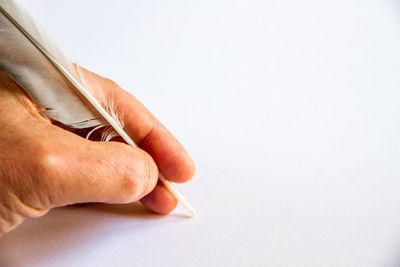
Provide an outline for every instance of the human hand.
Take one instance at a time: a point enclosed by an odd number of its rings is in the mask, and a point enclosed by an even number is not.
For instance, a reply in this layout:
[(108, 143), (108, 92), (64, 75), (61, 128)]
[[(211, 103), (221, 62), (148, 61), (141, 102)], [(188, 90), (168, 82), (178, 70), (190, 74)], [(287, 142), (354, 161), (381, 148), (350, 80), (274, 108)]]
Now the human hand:
[(13, 229), (27, 218), (44, 216), (51, 208), (77, 203), (92, 202), (117, 203), (129, 203), (139, 200), (152, 211), (162, 214), (170, 213), (177, 206), (177, 200), (158, 182), (158, 167), (171, 181), (180, 183), (190, 180), (194, 173), (194, 164), (183, 147), (138, 100), (111, 81), (83, 69), (84, 76), (92, 80), (117, 102), (117, 110), (124, 115), (125, 131), (131, 136), (141, 149), (117, 142), (100, 142), (90, 141), (52, 124), (49, 120), (41, 115), (35, 105), (21, 88), (4, 73), (0, 71), (0, 235)]

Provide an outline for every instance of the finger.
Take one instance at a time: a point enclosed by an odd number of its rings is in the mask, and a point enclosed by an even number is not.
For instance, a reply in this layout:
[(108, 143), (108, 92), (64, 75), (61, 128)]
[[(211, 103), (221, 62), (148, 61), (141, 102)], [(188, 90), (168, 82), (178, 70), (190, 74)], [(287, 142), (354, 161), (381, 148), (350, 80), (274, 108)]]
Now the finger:
[(161, 214), (167, 214), (174, 210), (176, 207), (178, 203), (177, 199), (159, 182), (153, 190), (153, 191), (141, 199), (141, 202), (148, 208), (154, 212)]
[(194, 163), (182, 145), (176, 139), (149, 111), (134, 97), (109, 80), (83, 69), (84, 77), (91, 83), (102, 88), (102, 90), (108, 92), (113, 97), (116, 104), (116, 109), (124, 115), (125, 130), (134, 140), (139, 146), (151, 155), (159, 168), (170, 181), (177, 182), (186, 182), (192, 178), (195, 170)]
[(9, 123), (2, 125), (14, 133), (8, 136), (9, 143), (15, 153), (11, 153), (7, 148), (2, 152), (7, 152), (8, 157), (4, 168), (8, 168), (7, 185), (13, 193), (28, 207), (40, 210), (46, 210), (56, 206), (61, 206), (75, 203), (92, 202), (123, 203), (133, 202), (140, 199), (153, 189), (158, 179), (158, 169), (150, 155), (140, 149), (130, 147), (124, 144), (115, 142), (105, 143), (88, 141), (72, 133), (53, 125), (42, 117), (20, 87), (6, 76), (0, 72), (0, 97), (0, 101), (4, 109), (0, 109), (1, 116)]
[(153, 189), (158, 180), (158, 170), (152, 158), (147, 153), (140, 149), (130, 147), (124, 144), (116, 142), (95, 142), (89, 141), (51, 125), (51, 129), (47, 139), (52, 141), (41, 145), (40, 153), (38, 159), (40, 168), (38, 168), (47, 190), (51, 206), (61, 206), (75, 203), (94, 202), (119, 203), (129, 203), (139, 200)]

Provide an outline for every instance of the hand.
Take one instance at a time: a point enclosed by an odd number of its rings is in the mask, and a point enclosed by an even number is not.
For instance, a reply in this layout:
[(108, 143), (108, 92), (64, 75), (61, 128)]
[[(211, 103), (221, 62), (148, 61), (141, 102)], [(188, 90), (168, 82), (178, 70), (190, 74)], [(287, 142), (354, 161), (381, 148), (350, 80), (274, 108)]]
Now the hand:
[(173, 182), (186, 182), (194, 175), (194, 164), (183, 147), (154, 117), (140, 102), (113, 82), (83, 69), (85, 76), (96, 81), (102, 89), (114, 98), (120, 112), (124, 114), (125, 130), (142, 149), (135, 148), (119, 142), (101, 142), (89, 141), (77, 135), (52, 124), (38, 112), (38, 109), (22, 89), (5, 74), (0, 71), (0, 235), (14, 228), (26, 218), (43, 216), (52, 208), (77, 203), (89, 202), (128, 203), (139, 200), (151, 210), (157, 213), (164, 214), (168, 213), (176, 207), (178, 201), (158, 182), (158, 168)]

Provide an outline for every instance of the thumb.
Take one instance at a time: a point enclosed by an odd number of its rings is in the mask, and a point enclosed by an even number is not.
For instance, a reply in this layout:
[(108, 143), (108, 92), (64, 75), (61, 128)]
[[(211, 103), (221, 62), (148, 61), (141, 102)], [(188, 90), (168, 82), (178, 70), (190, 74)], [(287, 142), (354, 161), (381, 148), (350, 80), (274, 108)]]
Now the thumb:
[(67, 134), (72, 140), (61, 145), (50, 146), (40, 159), (41, 170), (49, 202), (47, 208), (77, 203), (90, 202), (123, 203), (127, 203), (137, 201), (150, 192), (156, 186), (158, 175), (158, 169), (152, 158), (147, 153), (140, 149), (128, 146), (124, 144), (116, 142), (108, 142), (110, 143), (88, 141), (76, 136)]

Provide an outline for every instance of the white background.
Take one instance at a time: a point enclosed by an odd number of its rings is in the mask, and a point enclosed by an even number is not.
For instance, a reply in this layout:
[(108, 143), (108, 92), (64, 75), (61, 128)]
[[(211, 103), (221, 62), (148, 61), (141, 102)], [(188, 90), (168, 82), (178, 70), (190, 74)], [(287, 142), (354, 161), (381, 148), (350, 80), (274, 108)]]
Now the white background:
[(23, 0), (26, 6), (75, 60), (86, 67), (114, 80), (136, 96), (181, 140), (196, 161), (197, 173), (192, 182), (178, 187), (198, 210), (198, 217), (188, 220), (181, 209), (165, 217), (150, 214), (138, 204), (124, 206), (96, 205), (73, 206), (54, 210), (41, 219), (30, 220), (0, 240), (0, 266), (336, 266), (400, 266), (400, 2), (393, 0), (307, 0), (301, 1), (279, 0), (128, 1), (87, 0), (83, 1)]

